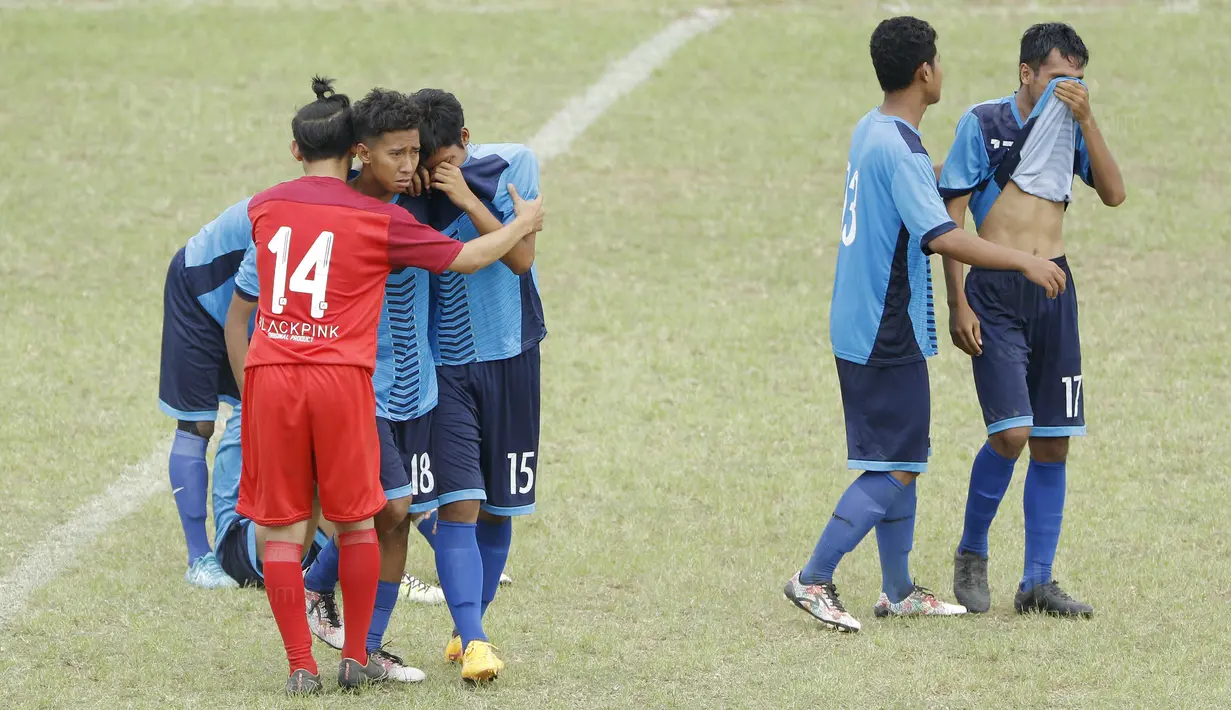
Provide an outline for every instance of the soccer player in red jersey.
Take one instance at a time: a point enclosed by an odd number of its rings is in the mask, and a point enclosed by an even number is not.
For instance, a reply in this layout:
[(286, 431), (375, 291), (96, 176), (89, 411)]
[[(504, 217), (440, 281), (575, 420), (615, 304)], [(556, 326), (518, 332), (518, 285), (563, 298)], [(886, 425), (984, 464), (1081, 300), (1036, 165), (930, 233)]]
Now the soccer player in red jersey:
[(263, 556), (267, 595), (291, 664), (287, 693), (320, 692), (321, 686), (304, 609), (304, 589), (300, 563), (305, 536), (315, 528), (318, 513), (335, 524), (340, 551), (339, 570), (347, 632), (338, 673), (339, 686), (350, 689), (385, 678), (385, 667), (367, 657), (365, 642), (377, 590), (380, 557), (372, 517), (386, 505), (378, 474), (379, 450), (372, 379), (377, 331), (386, 278), (391, 268), (416, 267), (439, 273), (450, 270), (469, 274), (496, 261), (538, 227), (542, 200), (517, 201), (518, 219), (497, 231), (463, 245), (416, 221), (405, 209), (360, 194), (345, 184), (355, 139), (349, 99), (333, 92), (329, 79), (313, 79), (316, 100), (299, 110), (292, 123), (292, 154), (304, 164), (305, 176), (258, 193), (248, 204), (260, 287), (256, 332), (248, 345), (242, 296), (234, 296), (226, 332), (232, 363), (244, 362), (238, 381), (245, 400), (242, 428), (243, 467), (237, 513), (269, 529)]

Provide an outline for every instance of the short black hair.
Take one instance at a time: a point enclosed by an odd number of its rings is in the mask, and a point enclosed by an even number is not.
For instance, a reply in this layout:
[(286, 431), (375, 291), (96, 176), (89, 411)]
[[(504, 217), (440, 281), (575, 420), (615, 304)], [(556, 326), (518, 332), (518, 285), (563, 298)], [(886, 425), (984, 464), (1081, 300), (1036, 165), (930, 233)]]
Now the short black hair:
[(345, 157), (352, 149), (355, 142), (352, 112), (350, 101), (346, 95), (335, 93), (332, 87), (333, 80), (316, 75), (312, 80), (312, 87), (316, 100), (300, 108), (292, 121), (292, 133), (304, 160), (311, 161)]
[(1062, 57), (1071, 61), (1079, 67), (1085, 67), (1089, 60), (1089, 53), (1082, 39), (1069, 24), (1054, 22), (1036, 24), (1027, 29), (1022, 37), (1019, 64), (1027, 64), (1036, 73), (1053, 49), (1059, 50)]
[(417, 103), (404, 93), (376, 87), (372, 89), (365, 97), (354, 104), (353, 108), (356, 142), (362, 142), (369, 139), (378, 138), (389, 132), (414, 130), (419, 128), (422, 114)]
[(907, 88), (913, 83), (916, 70), (924, 63), (933, 64), (937, 53), (936, 42), (938, 35), (928, 22), (910, 16), (902, 16), (884, 20), (876, 28), (871, 36), (870, 47), (871, 57), (880, 86), (886, 92), (893, 92)]
[(465, 124), (463, 108), (461, 104), (453, 94), (439, 89), (425, 88), (414, 93), (411, 97), (418, 106), (422, 116), (420, 127), (421, 153), (425, 156), (433, 156), (440, 148), (462, 145), (462, 130)]

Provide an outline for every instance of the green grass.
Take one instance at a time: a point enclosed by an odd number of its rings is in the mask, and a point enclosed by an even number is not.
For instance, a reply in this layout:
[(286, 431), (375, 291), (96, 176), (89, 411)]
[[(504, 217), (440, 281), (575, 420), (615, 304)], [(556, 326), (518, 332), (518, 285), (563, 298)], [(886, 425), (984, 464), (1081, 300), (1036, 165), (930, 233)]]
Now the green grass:
[[(880, 585), (874, 544), (861, 546), (838, 571), (845, 599), (866, 625), (856, 638), (827, 633), (781, 599), (780, 584), (802, 564), (850, 475), (844, 468), (843, 423), (826, 328), (849, 129), (879, 98), (866, 54), (867, 36), (881, 14), (854, 0), (825, 7), (741, 1), (727, 23), (688, 45), (649, 81), (616, 105), (543, 174), (551, 221), (539, 244), (541, 284), (551, 336), (545, 347), (540, 513), (516, 524), (510, 586), (494, 605), (488, 628), (510, 665), (497, 687), (468, 692), (438, 657), (450, 626), (446, 609), (400, 606), (389, 631), (396, 648), (430, 674), (424, 686), (289, 704), (276, 693), (285, 666), (264, 596), (258, 592), (206, 593), (185, 588), (177, 521), (169, 496), (159, 496), (85, 550), (78, 565), (43, 589), (0, 643), (0, 694), (6, 707), (612, 707), (1231, 707), (1226, 641), (1231, 635), (1231, 546), (1225, 534), (1231, 335), (1228, 331), (1231, 150), (1221, 123), (1231, 106), (1218, 63), (1231, 23), (1213, 2), (1199, 15), (1161, 15), (1148, 3), (1089, 2), (1108, 11), (1070, 16), (1092, 50), (1093, 105), (1130, 187), (1127, 204), (1111, 211), (1080, 187), (1065, 232), (1081, 300), (1089, 438), (1074, 443), (1058, 577), (1100, 612), (1087, 624), (1015, 617), (1010, 602), (1022, 555), (1020, 469), (992, 532), (993, 613), (972, 619), (878, 622), (869, 612)], [(525, 140), (572, 95), (688, 5), (644, 0), (520, 3), (528, 12), (472, 14), (479, 2), (351, 12), (304, 10), (273, 0), (173, 10), (151, 1), (108, 12), (0, 10), (0, 52), (8, 79), (0, 113), (0, 149), (24, 164), (0, 185), (0, 389), (0, 574), (8, 572), (45, 533), (170, 434), (170, 422), (155, 411), (162, 281), (169, 256), (231, 201), (295, 173), (286, 153), (286, 124), (313, 70), (329, 71), (354, 95), (373, 83), (408, 89), (437, 84), (460, 94), (478, 140)], [(966, 360), (947, 342), (932, 364), (934, 459), (922, 485), (913, 568), (918, 581), (948, 593), (970, 461), (984, 434)], [(925, 143), (939, 160), (968, 104), (1012, 91), (1017, 36), (1039, 14), (964, 14), (937, 0), (924, 15), (940, 29), (946, 97), (924, 120)], [(411, 570), (430, 568), (426, 547), (413, 542)]]

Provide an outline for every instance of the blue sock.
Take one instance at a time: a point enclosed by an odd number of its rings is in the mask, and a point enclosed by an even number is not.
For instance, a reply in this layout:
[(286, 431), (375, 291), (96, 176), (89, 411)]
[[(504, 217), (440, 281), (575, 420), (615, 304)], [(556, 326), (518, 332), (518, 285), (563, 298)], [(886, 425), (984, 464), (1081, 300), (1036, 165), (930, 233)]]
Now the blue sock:
[(432, 510), (430, 515), (419, 522), (417, 526), (418, 530), (432, 548), (435, 549), (436, 528), (438, 517), (438, 510)]
[(917, 498), (916, 482), (912, 482), (893, 502), (887, 510), (884, 519), (875, 526), (882, 573), (882, 590), (892, 602), (897, 603), (908, 597), (914, 588), (909, 569), (909, 554), (913, 547)]
[(456, 630), (461, 637), (463, 650), (473, 640), (488, 640), (482, 629), (481, 604), (483, 581), (483, 564), (476, 537), (476, 524), (438, 521), (435, 550), (436, 568)]
[(331, 539), (324, 545), (311, 566), (305, 576), (305, 588), (318, 593), (331, 593), (335, 591), (339, 577), (339, 551), (334, 538)]
[(366, 641), (366, 650), (371, 651), (381, 648), (384, 634), (389, 623), (392, 612), (398, 600), (399, 582), (378, 581), (378, 585), (375, 604)]
[(869, 472), (864, 473), (851, 484), (841, 497), (811, 556), (801, 573), (800, 580), (806, 584), (815, 584), (832, 581), (834, 571), (843, 556), (853, 550), (874, 526), (884, 518), (887, 509), (905, 488), (888, 472)]
[(488, 607), (497, 593), (500, 577), (505, 567), (510, 549), (512, 527), (510, 518), (506, 518), (502, 524), (493, 524), (480, 521), (477, 525), (476, 536), (483, 567), (483, 581), (481, 603), (481, 614), (485, 614)]
[(1026, 590), (1034, 586), (1052, 581), (1052, 567), (1061, 531), (1066, 487), (1066, 463), (1045, 463), (1030, 459), (1024, 490), (1025, 535), (1025, 565), (1021, 589)]
[(176, 430), (169, 460), (169, 472), (170, 482), (186, 540), (189, 566), (201, 557), (212, 552), (206, 528), (207, 502), (209, 491), (208, 481), (209, 473), (206, 458), (207, 439), (192, 433)]
[(986, 442), (973, 461), (966, 505), (963, 532), (958, 551), (972, 552), (984, 558), (988, 557), (988, 532), (999, 505), (1010, 483), (1016, 461), (1003, 457), (991, 448)]

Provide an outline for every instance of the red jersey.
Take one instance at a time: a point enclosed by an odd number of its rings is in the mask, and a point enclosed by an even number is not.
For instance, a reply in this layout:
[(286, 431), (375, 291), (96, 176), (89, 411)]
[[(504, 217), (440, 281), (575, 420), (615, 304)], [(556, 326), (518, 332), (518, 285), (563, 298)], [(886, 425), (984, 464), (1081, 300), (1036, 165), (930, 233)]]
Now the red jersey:
[(377, 333), (386, 279), (391, 269), (412, 266), (440, 274), (452, 263), (464, 245), (416, 221), (405, 209), (358, 193), (340, 179), (307, 176), (269, 188), (251, 198), (248, 208), (256, 254), (259, 295), (258, 316), (245, 367), (280, 364), (347, 365), (374, 370)]

